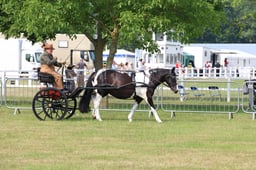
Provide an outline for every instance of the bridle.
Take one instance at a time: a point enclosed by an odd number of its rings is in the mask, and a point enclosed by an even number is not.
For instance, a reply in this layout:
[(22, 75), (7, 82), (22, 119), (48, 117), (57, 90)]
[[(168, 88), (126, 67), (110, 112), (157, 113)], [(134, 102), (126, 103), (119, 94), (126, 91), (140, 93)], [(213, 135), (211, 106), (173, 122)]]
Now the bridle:
[[(165, 82), (162, 82), (157, 79), (153, 78), (152, 77), (152, 81), (155, 81), (159, 83), (159, 84), (163, 84), (164, 86), (172, 88)], [(174, 74), (173, 76), (170, 70), (168, 73), (165, 74), (168, 74), (168, 77), (171, 77), (171, 79), (175, 77)], [(150, 75), (145, 74), (147, 75), (146, 76), (150, 79), (150, 77), (152, 73), (150, 70)], [(169, 74), (170, 74), (171, 75), (169, 75)], [(177, 85), (177, 84), (176, 83), (176, 85)]]

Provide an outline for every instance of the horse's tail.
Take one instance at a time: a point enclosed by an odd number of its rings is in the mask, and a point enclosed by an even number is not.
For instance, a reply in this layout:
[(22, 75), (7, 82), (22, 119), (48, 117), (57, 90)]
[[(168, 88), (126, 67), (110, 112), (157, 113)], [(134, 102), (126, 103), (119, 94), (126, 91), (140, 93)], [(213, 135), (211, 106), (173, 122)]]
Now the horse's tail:
[(89, 108), (92, 92), (93, 92), (93, 88), (92, 81), (94, 77), (95, 73), (93, 73), (88, 79), (86, 86), (85, 91), (81, 99), (80, 100), (79, 107), (79, 111), (82, 113), (88, 113), (90, 110), (90, 106)]

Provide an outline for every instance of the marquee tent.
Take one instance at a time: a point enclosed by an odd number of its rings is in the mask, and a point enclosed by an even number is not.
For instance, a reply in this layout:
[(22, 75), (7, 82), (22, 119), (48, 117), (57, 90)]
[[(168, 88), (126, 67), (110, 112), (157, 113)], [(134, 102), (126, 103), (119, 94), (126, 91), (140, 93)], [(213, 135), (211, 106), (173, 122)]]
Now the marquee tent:
[[(130, 63), (134, 63), (135, 61), (135, 53), (133, 53), (129, 51), (122, 49), (118, 49), (114, 57), (114, 61), (118, 64), (124, 63), (123, 64), (127, 62)], [(109, 50), (107, 50), (103, 52), (103, 61), (106, 62), (107, 60), (108, 55), (109, 57)]]

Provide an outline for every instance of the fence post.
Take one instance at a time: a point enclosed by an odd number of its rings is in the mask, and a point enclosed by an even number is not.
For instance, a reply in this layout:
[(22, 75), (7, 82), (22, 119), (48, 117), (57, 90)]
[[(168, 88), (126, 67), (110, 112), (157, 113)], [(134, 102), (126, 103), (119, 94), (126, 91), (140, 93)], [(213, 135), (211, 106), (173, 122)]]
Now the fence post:
[(230, 89), (231, 91), (230, 86), (230, 81), (231, 81), (229, 76), (227, 84), (227, 102), (230, 102)]

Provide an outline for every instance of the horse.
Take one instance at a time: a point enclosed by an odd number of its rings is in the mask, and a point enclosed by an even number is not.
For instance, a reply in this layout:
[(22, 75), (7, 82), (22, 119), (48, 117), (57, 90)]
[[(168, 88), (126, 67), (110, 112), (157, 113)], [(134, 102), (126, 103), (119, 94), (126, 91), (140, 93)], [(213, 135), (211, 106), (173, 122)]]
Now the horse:
[(98, 121), (102, 121), (99, 110), (101, 99), (109, 94), (119, 99), (125, 99), (133, 97), (135, 102), (128, 116), (129, 122), (132, 122), (132, 118), (135, 111), (140, 103), (141, 103), (144, 99), (149, 106), (157, 122), (160, 123), (162, 122), (157, 112), (152, 99), (155, 90), (159, 85), (163, 83), (171, 89), (174, 93), (178, 93), (177, 86), (176, 75), (174, 66), (172, 69), (159, 68), (153, 69), (137, 72), (136, 71), (130, 72), (120, 71), (108, 69), (101, 69), (91, 74), (88, 79), (83, 96), (81, 98), (79, 105), (79, 109), (81, 113), (88, 113), (90, 110), (89, 106), (91, 98), (94, 106), (93, 113)]

